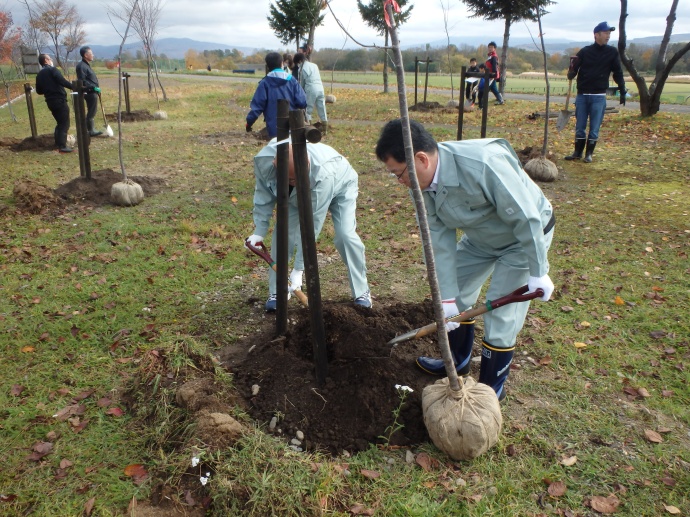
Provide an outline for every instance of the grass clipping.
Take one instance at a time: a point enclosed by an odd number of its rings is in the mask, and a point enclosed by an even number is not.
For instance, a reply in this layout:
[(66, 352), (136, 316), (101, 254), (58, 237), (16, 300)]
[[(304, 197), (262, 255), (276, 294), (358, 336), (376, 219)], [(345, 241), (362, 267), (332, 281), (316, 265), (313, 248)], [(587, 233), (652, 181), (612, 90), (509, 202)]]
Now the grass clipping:
[(502, 416), (499, 401), (493, 389), (487, 385), (478, 383), (472, 378), (467, 378), (461, 390), (455, 391), (450, 388), (448, 377), (424, 388), (422, 396), (422, 405), (424, 422), (434, 445), (455, 460), (469, 460), (481, 455), (496, 444), (500, 435), (502, 426)]

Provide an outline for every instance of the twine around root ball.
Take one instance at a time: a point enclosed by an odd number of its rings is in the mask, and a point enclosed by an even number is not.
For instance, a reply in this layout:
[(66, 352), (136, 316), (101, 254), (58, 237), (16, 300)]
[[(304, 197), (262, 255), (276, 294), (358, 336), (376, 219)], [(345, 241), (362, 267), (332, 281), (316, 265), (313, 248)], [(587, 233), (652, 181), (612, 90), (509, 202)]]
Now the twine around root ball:
[(336, 96), (331, 94), (325, 96), (325, 102), (329, 104), (332, 104), (336, 102)]
[(546, 158), (542, 156), (530, 160), (525, 164), (524, 169), (527, 174), (535, 181), (549, 182), (557, 180), (558, 175), (558, 170), (555, 164)]
[(122, 206), (133, 206), (139, 204), (144, 198), (144, 193), (142, 188), (139, 184), (127, 179), (127, 180), (113, 184), (111, 188), (111, 200), (114, 204)]
[(159, 120), (167, 120), (168, 118), (167, 112), (163, 111), (155, 111), (153, 115), (154, 119)]
[(435, 446), (455, 460), (469, 460), (481, 455), (496, 444), (500, 435), (502, 426), (502, 416), (499, 401), (492, 388), (484, 384), (478, 383), (472, 378), (467, 378), (461, 391), (454, 391), (450, 388), (448, 378), (444, 378), (424, 388), (422, 396), (422, 407), (425, 426)]

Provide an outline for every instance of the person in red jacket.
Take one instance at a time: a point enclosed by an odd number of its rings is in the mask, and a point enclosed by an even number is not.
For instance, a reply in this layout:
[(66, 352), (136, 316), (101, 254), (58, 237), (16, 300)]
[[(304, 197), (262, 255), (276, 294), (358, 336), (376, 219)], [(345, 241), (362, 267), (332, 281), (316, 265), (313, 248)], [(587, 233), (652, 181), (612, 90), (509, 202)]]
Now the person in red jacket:
[(491, 80), (489, 88), (496, 98), (496, 105), (503, 105), (504, 101), (501, 94), (498, 89), (497, 84), (500, 79), (500, 75), (498, 57), (496, 51), (496, 43), (492, 41), (488, 45), (488, 58), (485, 63), (486, 67), (492, 75), (491, 76), (493, 80)]

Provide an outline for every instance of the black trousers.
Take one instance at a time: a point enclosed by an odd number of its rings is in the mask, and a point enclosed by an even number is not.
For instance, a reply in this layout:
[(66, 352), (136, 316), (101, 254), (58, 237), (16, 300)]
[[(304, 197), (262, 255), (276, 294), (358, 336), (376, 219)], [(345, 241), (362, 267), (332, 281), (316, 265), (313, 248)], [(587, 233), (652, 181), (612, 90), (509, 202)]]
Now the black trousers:
[(67, 139), (67, 135), (70, 125), (70, 113), (68, 104), (66, 99), (58, 98), (52, 98), (50, 99), (46, 99), (46, 103), (57, 123), (54, 134), (55, 140), (55, 144), (58, 148), (62, 148), (66, 147)]
[(94, 126), (93, 121), (97, 111), (98, 105), (98, 98), (97, 93), (93, 92), (87, 93), (84, 97), (86, 102), (87, 110), (86, 118), (87, 122), (87, 127), (89, 131), (92, 131)]

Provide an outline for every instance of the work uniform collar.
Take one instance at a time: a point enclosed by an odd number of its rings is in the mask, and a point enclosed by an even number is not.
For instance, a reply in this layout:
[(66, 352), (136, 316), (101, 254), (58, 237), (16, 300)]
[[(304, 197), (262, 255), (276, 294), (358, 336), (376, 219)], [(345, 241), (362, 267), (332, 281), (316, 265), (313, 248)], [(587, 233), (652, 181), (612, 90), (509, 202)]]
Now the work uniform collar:
[(437, 155), (437, 165), (434, 176), (431, 183), (424, 191), (428, 191), (435, 192), (437, 191), (439, 178), (440, 165), (441, 161), (440, 152), (438, 152)]

